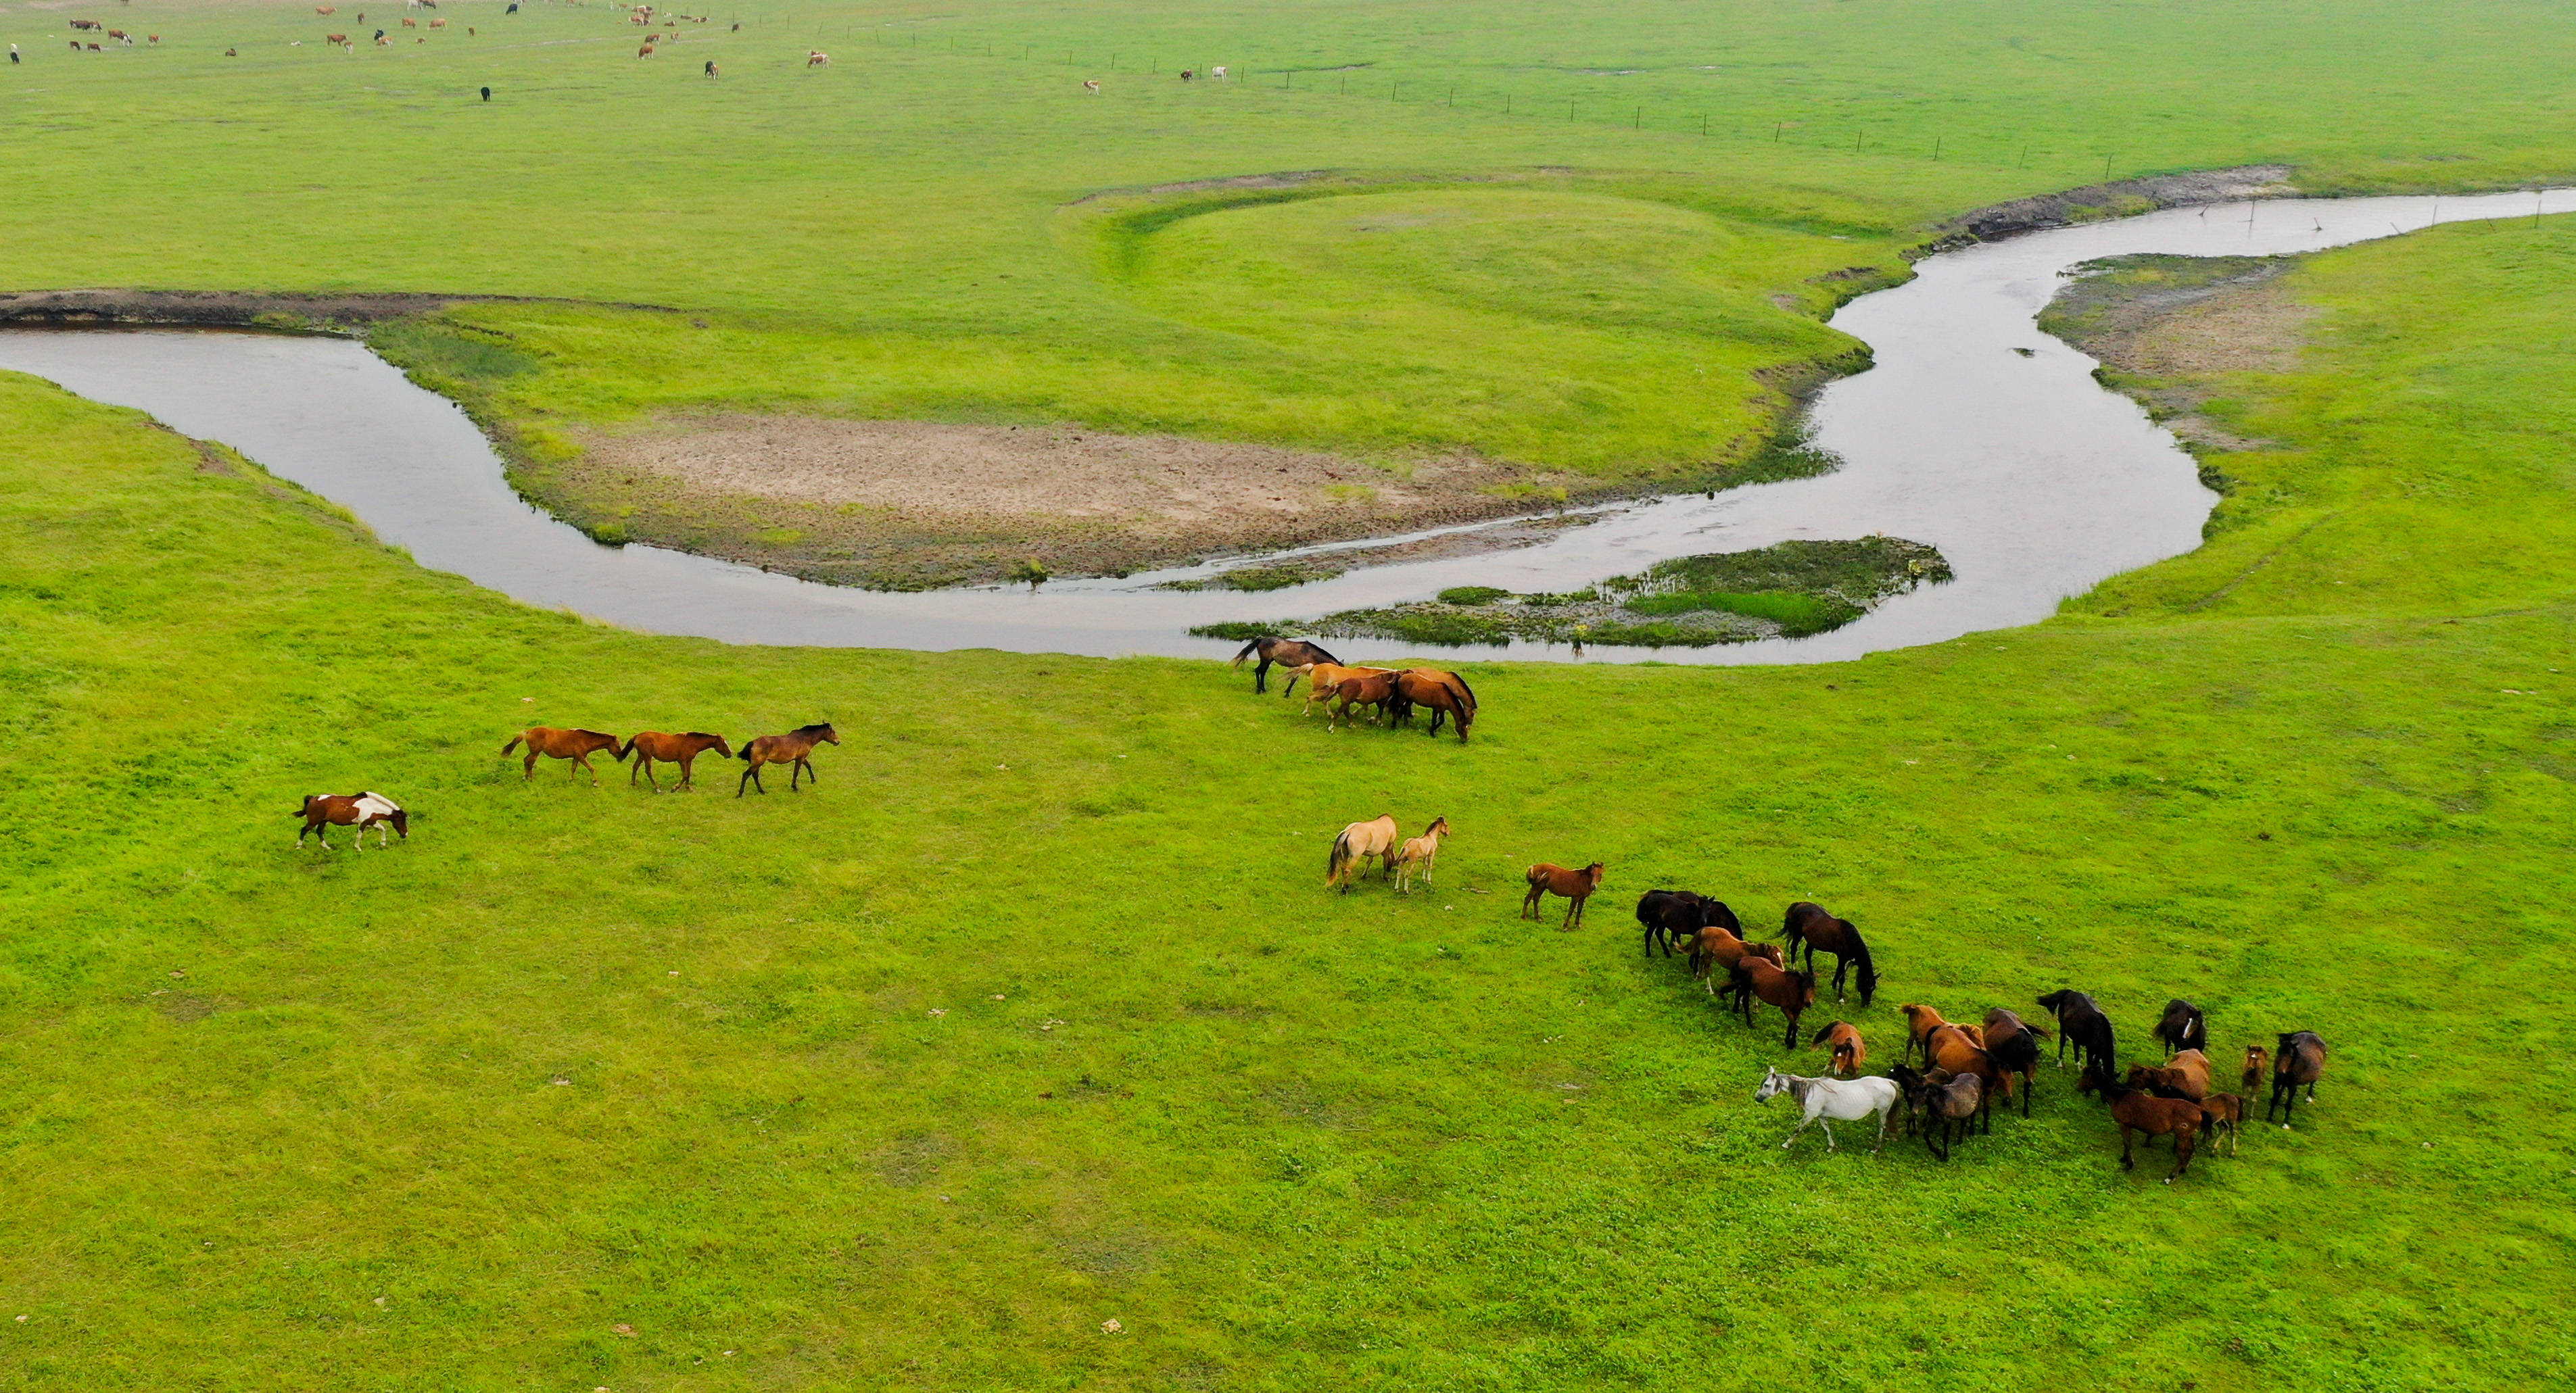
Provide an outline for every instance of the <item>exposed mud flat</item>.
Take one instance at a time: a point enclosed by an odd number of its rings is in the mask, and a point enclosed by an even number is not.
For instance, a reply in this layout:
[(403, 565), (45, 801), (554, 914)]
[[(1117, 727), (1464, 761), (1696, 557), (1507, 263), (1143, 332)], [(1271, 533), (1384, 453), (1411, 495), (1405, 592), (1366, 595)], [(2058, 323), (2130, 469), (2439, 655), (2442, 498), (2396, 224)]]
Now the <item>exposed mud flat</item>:
[(2165, 208), (2215, 204), (2294, 194), (2287, 181), (2293, 169), (2287, 165), (2251, 165), (2111, 182), (2014, 200), (1965, 213), (1945, 224), (1946, 229), (1970, 239), (1987, 240), (2108, 219), (2128, 217)]
[[(1122, 574), (1223, 553), (1261, 551), (1410, 532), (1524, 513), (1590, 481), (1458, 453), (1380, 465), (1313, 451), (1162, 435), (1124, 435), (1071, 426), (1025, 427), (756, 415), (663, 418), (638, 429), (579, 433), (580, 458), (550, 467), (533, 490), (600, 518), (592, 527), (821, 579), (901, 589), (1000, 578), (1033, 563), (1051, 574)], [(1416, 545), (1440, 555), (1475, 544), (1427, 540)], [(1531, 540), (1497, 536), (1486, 547)]]
[(2262, 445), (2228, 430), (2201, 412), (2227, 373), (2284, 372), (2294, 368), (2316, 310), (2286, 293), (2277, 280), (2297, 263), (2296, 257), (2197, 257), (2137, 255), (2082, 264), (2040, 317), (2039, 326), (2104, 364), (2103, 382), (2139, 401), (2165, 426), (2200, 453), (2238, 451)]

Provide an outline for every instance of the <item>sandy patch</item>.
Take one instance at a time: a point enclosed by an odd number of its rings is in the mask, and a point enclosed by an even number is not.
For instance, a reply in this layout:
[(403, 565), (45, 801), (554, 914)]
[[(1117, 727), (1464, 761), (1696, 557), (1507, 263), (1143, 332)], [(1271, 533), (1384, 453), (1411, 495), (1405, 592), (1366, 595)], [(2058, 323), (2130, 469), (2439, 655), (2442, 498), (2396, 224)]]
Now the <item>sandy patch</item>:
[(593, 517), (613, 512), (629, 535), (847, 582), (908, 585), (995, 578), (1032, 559), (1057, 575), (1123, 573), (1220, 554), (1353, 539), (1526, 513), (1554, 502), (1530, 491), (1585, 483), (1463, 454), (1414, 459), (1389, 467), (1318, 452), (1162, 435), (1124, 435), (1078, 427), (998, 426), (755, 415), (658, 419), (640, 428), (582, 434), (582, 458), (555, 470), (541, 492), (578, 501)]
[(2124, 330), (2101, 337), (2087, 351), (2115, 368), (2160, 377), (2246, 371), (2283, 373), (2294, 368), (2313, 309), (2292, 299), (2275, 284), (2267, 281), (2218, 287), (2202, 299), (2150, 308)]

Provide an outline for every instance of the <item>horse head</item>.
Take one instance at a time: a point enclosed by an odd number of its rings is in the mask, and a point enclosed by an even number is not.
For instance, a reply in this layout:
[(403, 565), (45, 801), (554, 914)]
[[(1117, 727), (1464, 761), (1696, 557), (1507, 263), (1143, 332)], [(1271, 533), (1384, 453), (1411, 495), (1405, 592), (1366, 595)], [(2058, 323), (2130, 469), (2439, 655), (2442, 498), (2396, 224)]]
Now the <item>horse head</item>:
[(829, 722), (821, 724), (817, 732), (817, 739), (838, 746), (841, 742), (836, 730)]
[(385, 820), (403, 840), (408, 840), (408, 813), (397, 807)]
[(1755, 1101), (1766, 1103), (1770, 1099), (1789, 1089), (1788, 1076), (1783, 1074), (1774, 1067), (1766, 1066), (1766, 1074), (1755, 1095)]

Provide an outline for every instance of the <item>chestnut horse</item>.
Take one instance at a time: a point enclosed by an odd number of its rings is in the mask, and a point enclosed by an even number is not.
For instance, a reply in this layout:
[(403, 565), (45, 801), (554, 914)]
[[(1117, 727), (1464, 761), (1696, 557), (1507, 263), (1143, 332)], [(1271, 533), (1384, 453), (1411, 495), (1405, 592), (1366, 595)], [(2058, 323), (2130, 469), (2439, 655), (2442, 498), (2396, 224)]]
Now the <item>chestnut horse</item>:
[(1410, 724), (1412, 708), (1417, 705), (1428, 707), (1434, 711), (1426, 733), (1436, 737), (1444, 718), (1452, 721), (1461, 744), (1466, 743), (1477, 711), (1477, 699), (1462, 677), (1454, 672), (1422, 668), (1401, 670), (1396, 676), (1392, 724)]
[(308, 834), (316, 835), (324, 850), (332, 850), (326, 836), (329, 825), (348, 826), (356, 829), (353, 849), (363, 849), (363, 831), (372, 826), (380, 832), (380, 848), (390, 846), (385, 827), (408, 840), (407, 813), (382, 794), (367, 791), (358, 795), (327, 796), (307, 795), (298, 814), (306, 823), (296, 839), (299, 849)]
[(1804, 948), (1806, 970), (1814, 971), (1814, 953), (1820, 948), (1838, 958), (1834, 983), (1838, 1001), (1842, 999), (1847, 972), (1856, 962), (1858, 987), (1864, 1007), (1870, 1006), (1878, 980), (1869, 951), (1855, 926), (1832, 915), (1813, 902), (1799, 902), (1789, 907), (1784, 920), (1783, 933), (1787, 953), (1794, 958)]
[(1724, 975), (1731, 983), (1737, 964), (1748, 959), (1763, 960), (1777, 967), (1786, 967), (1778, 944), (1748, 944), (1722, 926), (1711, 923), (1684, 940), (1689, 970), (1714, 994), (1715, 968), (1722, 968)]
[(587, 758), (590, 753), (609, 752), (621, 763), (624, 757), (620, 739), (614, 735), (578, 728), (533, 727), (524, 731), (503, 746), (500, 752), (506, 756), (524, 742), (528, 748), (523, 764), (524, 777), (532, 778), (534, 766), (541, 756), (570, 760), (573, 767), (589, 771), (596, 785), (598, 774)]
[(1283, 699), (1293, 699), (1293, 687), (1300, 678), (1308, 679), (1309, 689), (1302, 713), (1309, 718), (1319, 704), (1329, 708), (1342, 682), (1354, 677), (1381, 675), (1392, 677), (1394, 669), (1365, 666), (1349, 666), (1328, 662), (1320, 662), (1287, 669), (1288, 679), (1283, 688)]
[(694, 758), (712, 747), (721, 757), (732, 758), (733, 751), (721, 736), (702, 732), (676, 734), (648, 731), (632, 736), (618, 753), (621, 760), (631, 753), (636, 756), (630, 772), (630, 788), (639, 772), (658, 793), (660, 789), (650, 767), (656, 761), (679, 764), (683, 778), (677, 788), (684, 790), (692, 787)]
[(2209, 1062), (2200, 1050), (2186, 1050), (2176, 1054), (2163, 1068), (2139, 1064), (2130, 1066), (2126, 1081), (2132, 1088), (2145, 1088), (2162, 1096), (2198, 1102), (2209, 1096), (2211, 1077)]
[[(1905, 1051), (1899, 1058), (1910, 1058), (1914, 1051), (1923, 1047), (1927, 1036), (1934, 1030), (1949, 1024), (1935, 1008), (1907, 1002), (1898, 1008), (1908, 1021), (1908, 1038)], [(1926, 1050), (1926, 1063), (1928, 1068), (1930, 1058)]]
[(2326, 1069), (2327, 1049), (2322, 1038), (2312, 1031), (2280, 1033), (2274, 1060), (2273, 1089), (2265, 1111), (2268, 1123), (2275, 1108), (2281, 1109), (2283, 1130), (2289, 1130), (2299, 1087), (2305, 1085), (2309, 1102), (2315, 1102), (2315, 1084)]
[(1573, 870), (1550, 863), (1537, 863), (1524, 874), (1528, 886), (1520, 918), (1540, 919), (1539, 907), (1544, 896), (1550, 893), (1569, 899), (1570, 903), (1560, 929), (1570, 928), (1580, 923), (1588, 897), (1597, 890), (1605, 874), (1604, 864), (1597, 861), (1580, 870)]
[(800, 777), (818, 777), (810, 763), (809, 755), (819, 743), (840, 744), (836, 729), (829, 723), (803, 726), (788, 734), (757, 737), (746, 744), (738, 755), (748, 766), (737, 787), (737, 798), (742, 797), (745, 785), (766, 792), (759, 778), (759, 770), (763, 764), (791, 764), (791, 792), (797, 792)]
[(1799, 1017), (1816, 1001), (1814, 973), (1776, 967), (1766, 961), (1748, 956), (1738, 963), (1732, 978), (1738, 1006), (1749, 1030), (1754, 1027), (1753, 1001), (1757, 998), (1780, 1009), (1787, 1018), (1783, 1049), (1796, 1049)]
[(1991, 1102), (1995, 1092), (2002, 1092), (2009, 1105), (2013, 1081), (2006, 1071), (1982, 1045), (1976, 1027), (1945, 1023), (1929, 1031), (1923, 1042), (1928, 1068), (1977, 1077), (1981, 1085), (1984, 1113), (1981, 1119), (1985, 1130), (1991, 1130)]
[(1822, 1028), (1810, 1041), (1811, 1047), (1829, 1047), (1832, 1072), (1855, 1077), (1866, 1058), (1866, 1050), (1860, 1032), (1848, 1023), (1837, 1020)]
[(2195, 1149), (2197, 1133), (2203, 1121), (2202, 1105), (2188, 1100), (2162, 1098), (2130, 1087), (2110, 1077), (2108, 1066), (2097, 1068), (2088, 1067), (2078, 1085), (2080, 1091), (2095, 1091), (2111, 1104), (2112, 1115), (2119, 1126), (2123, 1145), (2121, 1162), (2124, 1169), (2135, 1169), (2132, 1153), (2135, 1134), (2173, 1136), (2176, 1162), (2165, 1183), (2185, 1173)]
[(2237, 1095), (2217, 1092), (2200, 1101), (2203, 1122), (2202, 1131), (2212, 1139), (2213, 1151), (2222, 1133), (2231, 1157), (2238, 1154), (2241, 1126), (2245, 1111), (2244, 1100)]
[[(1265, 635), (1254, 639), (1235, 655), (1231, 666), (1238, 669), (1249, 659), (1257, 658), (1255, 693), (1266, 693), (1266, 673), (1275, 664), (1285, 667), (1302, 668), (1317, 663), (1339, 663), (1333, 655), (1312, 642)], [(1288, 684), (1293, 688), (1295, 678), (1292, 674)]]
[[(1328, 730), (1337, 729), (1339, 724), (1348, 718), (1355, 705), (1371, 705), (1377, 708), (1376, 719), (1383, 720), (1394, 703), (1396, 674), (1371, 672), (1342, 678), (1331, 690), (1340, 702), (1328, 718)], [(1310, 687), (1310, 698), (1320, 688)]]

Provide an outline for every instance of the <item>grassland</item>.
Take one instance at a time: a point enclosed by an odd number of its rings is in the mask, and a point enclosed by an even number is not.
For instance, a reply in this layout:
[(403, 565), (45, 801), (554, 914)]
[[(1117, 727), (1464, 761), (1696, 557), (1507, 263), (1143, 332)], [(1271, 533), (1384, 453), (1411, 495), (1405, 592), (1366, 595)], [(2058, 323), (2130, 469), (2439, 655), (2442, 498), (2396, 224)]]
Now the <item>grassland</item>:
[[(757, 649), (643, 637), (527, 609), (415, 568), (326, 507), (122, 413), (0, 378), (0, 722), (6, 722), (0, 963), (0, 1388), (1449, 1388), (2043, 1386), (2233, 1389), (2533, 1388), (2564, 1376), (2571, 1262), (2566, 901), (2576, 748), (2564, 667), (2576, 615), (2564, 393), (2576, 352), (2553, 312), (2576, 288), (2576, 226), (2454, 228), (2322, 256), (2283, 281), (2325, 311), (2301, 372), (2234, 379), (2222, 401), (2277, 449), (2228, 460), (2240, 484), (2205, 550), (2113, 583), (2049, 624), (1821, 669), (1480, 667), (1476, 743), (1321, 730), (1208, 663)], [(1758, 921), (1814, 895), (1871, 933), (1887, 983), (1860, 1023), (1883, 1054), (1904, 1000), (1961, 1012), (2073, 982), (2105, 998), (2132, 1048), (2169, 994), (2208, 1006), (2222, 1048), (2304, 1025), (2337, 1050), (2319, 1107), (2170, 1187), (2117, 1170), (2109, 1125), (2059, 1077), (1955, 1161), (1777, 1150), (1790, 1119), (1748, 1101), (1778, 1036), (1724, 1022), (1670, 964), (1637, 958), (1620, 901), (1663, 882), (1719, 891)], [(718, 763), (688, 798), (519, 777), (496, 747), (528, 721), (762, 731), (822, 717), (846, 733), (808, 793), (732, 800)], [(1321, 894), (1324, 841), (1343, 820), (1389, 810), (1458, 826), (1431, 895)], [(290, 849), (302, 793), (378, 787), (417, 810), (414, 837), (388, 855)], [(1582, 934), (1514, 921), (1514, 871), (1538, 857), (1606, 859), (1611, 885)]]

